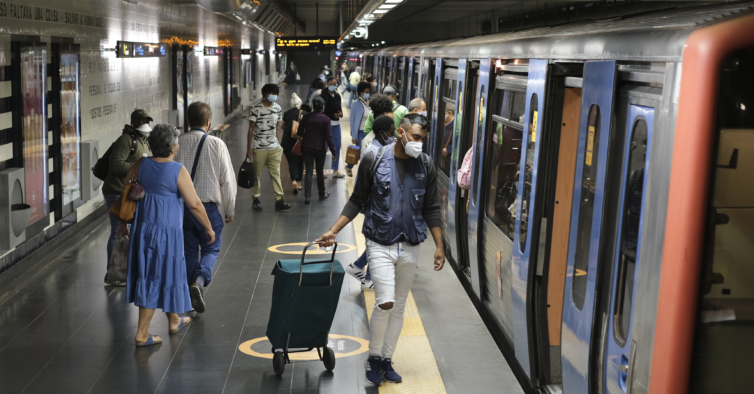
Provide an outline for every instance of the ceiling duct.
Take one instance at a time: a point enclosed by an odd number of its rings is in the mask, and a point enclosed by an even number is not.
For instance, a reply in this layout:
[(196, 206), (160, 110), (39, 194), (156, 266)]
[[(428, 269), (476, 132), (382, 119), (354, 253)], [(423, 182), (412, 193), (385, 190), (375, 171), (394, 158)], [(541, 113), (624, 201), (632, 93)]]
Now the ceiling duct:
[(305, 25), (301, 21), (295, 20), (288, 10), (283, 9), (271, 1), (265, 0), (196, 0), (197, 4), (210, 11), (223, 14), (235, 20), (249, 24), (270, 32), (282, 34), (292, 31), (296, 28), (295, 23), (300, 31), (305, 31)]

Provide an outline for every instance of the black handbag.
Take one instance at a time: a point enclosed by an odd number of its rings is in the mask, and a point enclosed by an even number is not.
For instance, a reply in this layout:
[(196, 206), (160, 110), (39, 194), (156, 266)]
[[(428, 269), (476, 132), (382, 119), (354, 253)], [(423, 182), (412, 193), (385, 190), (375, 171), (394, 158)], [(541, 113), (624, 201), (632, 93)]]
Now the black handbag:
[(242, 164), (239, 171), (238, 178), (238, 186), (244, 188), (249, 189), (254, 187), (256, 179), (255, 172), (255, 167), (253, 161), (248, 157)]

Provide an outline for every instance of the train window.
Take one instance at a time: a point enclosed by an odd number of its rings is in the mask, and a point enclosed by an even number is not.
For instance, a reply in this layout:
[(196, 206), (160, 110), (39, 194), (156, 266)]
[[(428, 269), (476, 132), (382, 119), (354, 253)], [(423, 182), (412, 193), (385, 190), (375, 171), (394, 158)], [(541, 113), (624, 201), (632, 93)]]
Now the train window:
[[(483, 84), (481, 87), (480, 101), (478, 111), (478, 115), (475, 134), (474, 138), (475, 140), (474, 144), (471, 149), (473, 149), (480, 146), (482, 137), (483, 121), (486, 109), (485, 102), (485, 87)], [(472, 188), (471, 203), (476, 207), (476, 202), (479, 191), (479, 184), (482, 182), (476, 181), (476, 177), (472, 174)], [(480, 171), (480, 154), (472, 153), (474, 162), (473, 163), (473, 171)]]
[[(450, 162), (451, 160), (450, 168), (458, 168), (459, 154), (460, 154), (459, 150), (461, 130), (463, 125), (462, 121), (463, 115), (463, 94), (464, 90), (463, 86), (463, 82), (459, 82), (458, 90), (460, 93), (456, 108), (456, 115), (453, 122), (452, 133), (450, 139), (450, 144), (447, 150), (450, 155)], [(449, 177), (451, 184), (455, 185), (456, 181), (456, 173), (455, 175), (452, 170)], [(457, 135), (459, 140), (454, 140)]]
[(617, 343), (623, 346), (627, 339), (630, 326), (635, 268), (637, 263), (639, 247), (639, 227), (642, 214), (642, 207), (643, 186), (647, 146), (648, 129), (645, 118), (638, 118), (633, 126), (630, 149), (626, 171), (624, 177), (624, 194), (621, 212), (622, 217), (619, 237), (618, 268), (618, 287), (616, 291), (614, 323), (614, 336)]
[(599, 105), (591, 105), (587, 126), (583, 163), (581, 191), (580, 197), (576, 245), (574, 260), (574, 267), (572, 291), (572, 300), (576, 308), (581, 310), (584, 304), (587, 285), (588, 264), (591, 241), (593, 210), (594, 212), (595, 182), (599, 161), (599, 153), (600, 119)]
[(704, 249), (701, 259), (701, 269), (698, 288), (700, 298), (696, 323), (689, 388), (689, 393), (741, 393), (749, 386), (750, 358), (754, 343), (754, 267), (751, 260), (754, 253), (754, 195), (751, 175), (754, 169), (754, 89), (754, 46), (735, 52), (722, 62), (717, 73), (719, 82), (714, 103), (708, 110), (716, 112), (716, 132), (713, 139), (713, 157), (710, 164), (709, 202), (706, 210), (697, 214), (706, 217)]
[(530, 114), (526, 147), (524, 169), (523, 198), (521, 204), (519, 232), (520, 251), (524, 253), (526, 249), (526, 240), (530, 224), (529, 219), (531, 200), (531, 193), (534, 165), (534, 152), (536, 144), (537, 134), (538, 112), (538, 105), (537, 94), (535, 93), (531, 96), (530, 107)]

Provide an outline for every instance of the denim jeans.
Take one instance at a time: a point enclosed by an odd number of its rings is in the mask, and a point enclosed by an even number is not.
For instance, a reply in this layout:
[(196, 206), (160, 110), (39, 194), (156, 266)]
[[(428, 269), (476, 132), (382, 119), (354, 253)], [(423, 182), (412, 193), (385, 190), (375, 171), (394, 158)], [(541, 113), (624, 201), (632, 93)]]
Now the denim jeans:
[[(116, 217), (108, 212), (109, 219), (111, 228), (107, 244), (107, 265), (109, 269), (110, 258), (116, 242), (116, 234), (119, 227), (120, 223)], [(116, 202), (120, 195), (103, 195), (108, 210)]]
[[(370, 355), (385, 358), (392, 358), (403, 326), (405, 307), (410, 289), (415, 277), (420, 251), (420, 245), (412, 246), (402, 242), (387, 246), (368, 240), (366, 240), (369, 263), (373, 273), (375, 306), (370, 322)], [(379, 306), (392, 301), (393, 308), (385, 310)]]
[(341, 128), (340, 124), (331, 126), (332, 137), (333, 139), (336, 156), (332, 162), (332, 167), (331, 167), (333, 171), (337, 171), (339, 167), (340, 156), (341, 150), (342, 141)]
[(217, 205), (212, 203), (206, 203), (204, 206), (216, 237), (212, 244), (208, 244), (208, 240), (204, 228), (194, 216), (188, 207), (184, 207), (184, 219), (183, 223), (184, 241), (184, 252), (186, 263), (187, 280), (189, 285), (195, 283), (198, 275), (204, 276), (205, 282), (205, 286), (209, 284), (212, 279), (212, 272), (218, 258), (221, 247), (221, 237), (224, 224), (223, 214), (222, 216)]

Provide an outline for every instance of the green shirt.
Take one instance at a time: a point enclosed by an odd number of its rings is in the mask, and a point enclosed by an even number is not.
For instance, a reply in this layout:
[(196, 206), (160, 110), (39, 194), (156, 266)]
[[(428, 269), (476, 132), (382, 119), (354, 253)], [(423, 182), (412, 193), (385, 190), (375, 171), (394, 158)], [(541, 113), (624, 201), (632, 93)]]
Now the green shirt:
[[(120, 195), (122, 192), (126, 175), (136, 161), (145, 155), (150, 153), (146, 138), (140, 132), (127, 124), (122, 135), (113, 143), (110, 157), (109, 172), (104, 182), (102, 190), (103, 194), (108, 195)], [(136, 149), (131, 155), (132, 135), (137, 137)]]
[[(398, 105), (398, 107), (394, 109), (393, 114), (396, 130), (396, 134), (397, 136), (397, 131), (404, 116), (410, 112), (406, 107), (402, 105)], [(365, 124), (364, 130), (365, 136), (372, 132), (374, 120), (374, 114), (371, 110)], [(396, 103), (394, 100), (393, 102), (394, 106)]]

